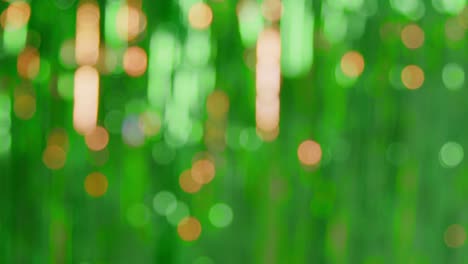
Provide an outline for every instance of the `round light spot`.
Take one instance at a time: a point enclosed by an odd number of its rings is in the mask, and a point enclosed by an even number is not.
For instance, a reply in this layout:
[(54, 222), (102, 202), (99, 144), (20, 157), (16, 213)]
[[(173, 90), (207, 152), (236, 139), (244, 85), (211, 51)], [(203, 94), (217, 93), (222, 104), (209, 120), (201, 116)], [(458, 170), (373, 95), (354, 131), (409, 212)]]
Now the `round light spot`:
[(122, 133), (123, 141), (128, 145), (132, 147), (138, 147), (144, 144), (145, 140), (145, 136), (139, 125), (139, 118), (135, 116), (128, 116), (124, 121), (122, 127)]
[(202, 159), (195, 162), (192, 167), (191, 171), (191, 175), (194, 181), (200, 184), (206, 184), (208, 183), (214, 178), (215, 174), (215, 166), (211, 160), (206, 159)]
[(97, 151), (104, 149), (107, 145), (109, 141), (109, 135), (106, 129), (102, 127), (98, 126), (96, 128), (89, 133), (85, 135), (85, 140), (86, 144), (90, 150)]
[(67, 133), (65, 129), (61, 128), (56, 128), (51, 131), (51, 132), (48, 137), (47, 144), (50, 146), (54, 146), (52, 145), (58, 146), (64, 150), (65, 151), (67, 151), (69, 147), (69, 141)]
[(409, 49), (416, 49), (422, 46), (424, 42), (425, 37), (424, 32), (418, 25), (415, 24), (411, 24), (404, 27), (401, 32), (401, 38), (404, 45)]
[(158, 134), (161, 128), (162, 123), (160, 115), (158, 113), (151, 111), (145, 111), (140, 115), (139, 120), (140, 129), (145, 135), (149, 137), (154, 136)]
[(229, 109), (229, 99), (226, 93), (222, 91), (218, 90), (216, 90), (208, 96), (206, 104), (206, 107), (209, 117), (217, 120), (221, 119), (225, 117)]
[(176, 208), (169, 213), (168, 213), (166, 217), (168, 221), (171, 225), (175, 226), (183, 219), (189, 215), (189, 210), (188, 206), (184, 203), (180, 201), (177, 201)]
[(416, 89), (420, 88), (423, 84), (425, 79), (423, 70), (419, 67), (415, 65), (409, 65), (402, 69), (401, 77), (402, 81), (406, 88), (413, 90)]
[(57, 83), (57, 91), (61, 98), (68, 100), (73, 100), (73, 96), (74, 90), (73, 92), (74, 84), (74, 75), (69, 73), (65, 73), (67, 74), (61, 74), (58, 76)]
[(189, 10), (188, 19), (191, 27), (195, 28), (196, 29), (204, 29), (208, 27), (209, 27), (212, 22), (213, 16), (211, 8), (206, 4), (202, 2), (198, 2), (191, 6)]
[(184, 170), (186, 171), (182, 172), (179, 178), (179, 183), (181, 188), (184, 192), (191, 193), (195, 193), (199, 191), (202, 185), (202, 184), (194, 180), (191, 174), (190, 170)]
[(42, 159), (47, 168), (51, 169), (52, 170), (57, 170), (62, 168), (65, 164), (66, 158), (66, 154), (64, 150), (60, 147), (56, 145), (50, 145), (44, 150)]
[(365, 65), (365, 63), (363, 57), (359, 52), (355, 51), (350, 51), (343, 55), (343, 56), (341, 60), (341, 64), (340, 64), (342, 72), (347, 76), (350, 77), (355, 78), (361, 75), (364, 69)]
[(463, 149), (461, 145), (455, 142), (446, 142), (442, 147), (439, 154), (439, 158), (442, 166), (449, 168), (451, 168), (455, 167), (460, 164), (463, 159), (464, 155), (464, 153)]
[(24, 78), (32, 80), (33, 79), (38, 75), (40, 67), (40, 59), (38, 51), (35, 48), (27, 47), (18, 55), (17, 64), (17, 70), (19, 75)]
[(455, 63), (449, 63), (444, 66), (442, 73), (442, 79), (445, 86), (450, 90), (457, 90), (461, 88), (462, 88), (463, 84), (464, 84), (465, 76), (463, 68), (459, 65)]
[(134, 227), (141, 227), (148, 223), (149, 222), (150, 214), (150, 210), (143, 204), (133, 204), (127, 211), (127, 219), (130, 225)]
[(123, 58), (123, 66), (125, 71), (129, 76), (133, 77), (137, 77), (142, 75), (145, 73), (147, 66), (147, 56), (146, 51), (139, 47), (129, 47), (126, 51)]
[(175, 210), (177, 206), (177, 201), (175, 195), (168, 191), (162, 191), (155, 195), (153, 199), (153, 206), (155, 211), (159, 214), (163, 216), (167, 216)]
[(445, 24), (445, 34), (448, 40), (455, 41), (459, 41), (463, 39), (465, 35), (465, 29), (460, 21), (455, 17), (450, 17), (452, 18), (448, 18)]
[(107, 191), (108, 185), (108, 181), (105, 175), (102, 174), (98, 172), (94, 172), (90, 174), (85, 178), (84, 185), (85, 191), (91, 196), (96, 198), (104, 195)]
[(63, 42), (61, 47), (60, 50), (60, 54), (59, 58), (61, 63), (63, 67), (71, 68), (76, 66), (75, 53), (75, 41), (74, 39), (70, 39)]
[(32, 118), (34, 115), (36, 111), (36, 100), (34, 96), (27, 94), (22, 94), (15, 97), (14, 106), (14, 111), (17, 117), (23, 120), (27, 120)]
[(445, 232), (444, 235), (444, 239), (447, 246), (453, 248), (458, 248), (464, 245), (466, 238), (466, 233), (464, 227), (458, 224), (454, 224), (450, 226), (449, 226)]
[(245, 128), (240, 131), (239, 140), (240, 145), (244, 148), (249, 151), (254, 151), (258, 149), (262, 145), (262, 141), (257, 134), (256, 129), (257, 128)]
[(181, 239), (185, 241), (194, 241), (198, 239), (200, 235), (202, 230), (200, 222), (196, 218), (192, 217), (187, 217), (180, 221), (180, 222), (177, 227), (177, 231)]
[(214, 226), (220, 228), (226, 227), (231, 224), (233, 217), (233, 213), (231, 208), (227, 205), (223, 203), (219, 203), (212, 206), (209, 212), (209, 217), (210, 221), (213, 225)]
[(309, 166), (313, 166), (317, 165), (320, 161), (322, 157), (322, 150), (320, 146), (317, 142), (310, 140), (306, 140), (301, 143), (298, 148), (297, 154), (300, 162), (304, 165)]
[[(116, 50), (108, 46), (101, 46), (99, 53), (99, 56), (98, 61), (96, 66), (99, 72), (103, 74), (110, 74), (116, 72), (119, 63), (122, 59), (122, 58), (124, 51), (118, 50)], [(121, 71), (120, 67), (118, 70)]]

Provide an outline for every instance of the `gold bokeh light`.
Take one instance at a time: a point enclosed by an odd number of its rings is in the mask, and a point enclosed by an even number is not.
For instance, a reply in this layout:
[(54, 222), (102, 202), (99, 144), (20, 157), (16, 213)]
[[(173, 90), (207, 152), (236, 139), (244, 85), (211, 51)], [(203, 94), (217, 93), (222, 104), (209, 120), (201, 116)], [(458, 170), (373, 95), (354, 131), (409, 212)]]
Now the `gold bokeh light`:
[(213, 15), (211, 7), (205, 3), (201, 2), (199, 2), (192, 5), (189, 10), (188, 19), (191, 27), (195, 29), (199, 29), (199, 30), (208, 28), (211, 24), (213, 19)]
[(401, 75), (401, 79), (405, 87), (406, 87), (411, 90), (417, 89), (421, 87), (423, 84), (425, 79), (423, 70), (418, 66), (414, 65), (407, 65), (402, 71)]
[(46, 167), (52, 170), (57, 170), (62, 168), (65, 164), (66, 158), (66, 154), (64, 150), (60, 147), (56, 145), (51, 145), (47, 146), (43, 153), (42, 160)]
[(184, 192), (192, 194), (198, 192), (203, 184), (196, 182), (193, 178), (191, 174), (191, 170), (186, 170), (182, 172), (179, 178), (179, 184), (181, 188)]
[(109, 135), (107, 131), (104, 127), (98, 126), (97, 126), (90, 132), (85, 135), (85, 140), (86, 144), (90, 150), (97, 151), (103, 150), (107, 145), (109, 141)]
[(305, 140), (299, 145), (297, 153), (300, 162), (304, 165), (309, 166), (313, 166), (317, 165), (320, 161), (322, 157), (322, 151), (321, 147), (317, 142), (310, 140)]
[(200, 184), (206, 184), (210, 182), (214, 178), (215, 174), (215, 166), (213, 162), (211, 160), (207, 159), (197, 160), (192, 166), (191, 173), (191, 175), (194, 181)]
[(185, 241), (194, 241), (198, 239), (201, 233), (202, 229), (201, 225), (198, 219), (197, 219), (193, 217), (186, 217), (180, 221), (177, 227), (177, 231), (181, 239)]
[(356, 51), (350, 51), (346, 53), (345, 53), (342, 58), (340, 64), (342, 72), (347, 76), (353, 78), (355, 78), (361, 75), (364, 70), (365, 64), (363, 56), (358, 52)]
[(411, 24), (404, 27), (401, 32), (401, 38), (404, 45), (409, 49), (416, 49), (422, 46), (424, 42), (425, 38), (424, 32), (418, 25), (414, 24)]
[(108, 181), (106, 176), (101, 173), (97, 172), (93, 172), (86, 177), (84, 183), (84, 188), (87, 194), (95, 198), (103, 196), (107, 191), (108, 187)]
[(129, 76), (133, 77), (137, 77), (142, 75), (145, 73), (147, 66), (147, 55), (145, 50), (139, 47), (135, 46), (133, 47), (129, 47), (126, 51), (123, 58), (123, 66), (125, 71)]

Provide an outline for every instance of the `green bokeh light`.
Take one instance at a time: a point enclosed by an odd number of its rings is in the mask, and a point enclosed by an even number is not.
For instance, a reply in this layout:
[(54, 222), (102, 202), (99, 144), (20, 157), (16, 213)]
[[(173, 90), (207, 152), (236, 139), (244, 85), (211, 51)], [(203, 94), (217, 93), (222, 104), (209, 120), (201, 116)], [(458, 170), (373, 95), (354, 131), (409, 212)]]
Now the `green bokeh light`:
[(210, 221), (213, 225), (214, 226), (220, 228), (226, 227), (230, 225), (233, 219), (233, 213), (231, 207), (230, 207), (226, 204), (222, 203), (219, 203), (212, 206), (209, 212), (209, 217)]

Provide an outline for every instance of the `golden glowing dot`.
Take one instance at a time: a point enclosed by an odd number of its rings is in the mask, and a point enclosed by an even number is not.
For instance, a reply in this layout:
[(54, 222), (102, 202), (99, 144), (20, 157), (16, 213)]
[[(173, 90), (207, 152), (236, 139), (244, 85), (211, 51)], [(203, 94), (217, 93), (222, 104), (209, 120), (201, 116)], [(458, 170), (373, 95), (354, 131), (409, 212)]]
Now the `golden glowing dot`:
[(34, 79), (37, 75), (39, 73), (40, 63), (40, 59), (39, 54), (35, 48), (34, 48), (29, 47), (24, 49), (22, 53), (18, 55), (17, 65), (17, 69), (20, 76), (26, 79)]
[(189, 12), (188, 18), (191, 26), (192, 27), (196, 29), (204, 29), (208, 27), (209, 27), (212, 22), (213, 16), (211, 8), (206, 4), (202, 2), (198, 2), (191, 6)]
[(363, 70), (364, 70), (365, 64), (363, 57), (359, 52), (355, 51), (350, 51), (343, 55), (343, 56), (341, 60), (341, 69), (344, 74), (349, 77), (353, 78), (357, 77), (362, 74)]
[(198, 239), (200, 235), (202, 230), (200, 222), (196, 218), (192, 217), (186, 217), (180, 221), (177, 227), (177, 231), (181, 239), (185, 241), (194, 241)]
[(98, 172), (95, 172), (90, 174), (85, 178), (84, 185), (85, 190), (90, 196), (95, 197), (99, 197), (103, 195), (107, 192), (108, 184), (108, 180), (107, 180), (106, 176)]
[(30, 13), (31, 13), (29, 4), (25, 2), (21, 1), (17, 1), (10, 4), (6, 10), (2, 13), (1, 20), (1, 24), (3, 28), (7, 28), (16, 29), (20, 28), (28, 23), (30, 17)]
[(56, 128), (50, 133), (48, 137), (47, 144), (49, 146), (58, 146), (64, 150), (65, 151), (67, 151), (69, 147), (69, 142), (67, 134), (65, 129), (61, 128)]
[(215, 174), (215, 167), (212, 161), (211, 161), (207, 159), (202, 159), (204, 160), (199, 160), (194, 163), (191, 170), (191, 175), (194, 181), (200, 184), (206, 184), (208, 183), (214, 178)]
[(274, 22), (278, 21), (281, 17), (283, 8), (282, 4), (280, 0), (265, 0), (262, 4), (262, 13), (266, 20), (271, 21), (269, 22)]
[(452, 224), (454, 225), (449, 226), (446, 231), (444, 235), (444, 239), (447, 246), (450, 247), (454, 248), (458, 248), (464, 245), (466, 238), (466, 234), (465, 230), (463, 226), (456, 224)]
[(423, 85), (424, 81), (424, 74), (423, 70), (419, 67), (415, 65), (408, 65), (402, 70), (401, 77), (403, 84), (409, 89), (417, 89), (421, 87)]
[(137, 7), (133, 6), (123, 5), (119, 10), (117, 14), (116, 25), (117, 32), (120, 38), (126, 41), (130, 41), (134, 39), (142, 32), (143, 32), (146, 27), (146, 16)]
[(226, 93), (222, 91), (218, 90), (216, 90), (208, 96), (206, 104), (207, 111), (209, 116), (214, 119), (219, 119), (217, 120), (224, 118), (227, 113), (229, 109), (229, 99)]
[(64, 150), (60, 147), (56, 145), (50, 145), (44, 150), (43, 155), (43, 161), (47, 168), (54, 170), (57, 170), (62, 168), (65, 164), (66, 158), (66, 154)]
[(139, 127), (142, 132), (147, 136), (154, 136), (158, 134), (161, 128), (161, 119), (158, 113), (153, 112), (149, 111), (145, 111), (147, 112), (142, 113), (139, 118)]
[(134, 46), (136, 47), (129, 47), (126, 51), (124, 55), (123, 62), (124, 69), (125, 71), (129, 76), (136, 77), (143, 75), (145, 73), (147, 66), (147, 56), (146, 51), (139, 47)]
[(106, 129), (100, 126), (97, 126), (90, 132), (85, 135), (85, 140), (86, 144), (90, 150), (97, 151), (104, 149), (107, 145), (109, 141), (109, 135)]
[(422, 46), (424, 42), (425, 37), (424, 32), (419, 26), (415, 24), (411, 24), (404, 27), (401, 32), (401, 38), (403, 43), (407, 48), (412, 49), (416, 49)]
[(320, 145), (316, 142), (311, 140), (307, 140), (303, 142), (299, 145), (299, 147), (297, 153), (299, 159), (302, 164), (308, 166), (312, 166), (316, 165), (320, 162), (322, 155), (322, 151)]
[(191, 172), (190, 170), (186, 170), (180, 175), (179, 179), (179, 183), (182, 190), (188, 193), (195, 193), (199, 191), (201, 187), (201, 184), (195, 181), (194, 180), (191, 174)]
[(27, 94), (21, 94), (16, 96), (15, 95), (14, 107), (14, 111), (17, 117), (24, 120), (27, 120), (33, 117), (35, 113), (36, 109), (36, 100), (34, 96)]

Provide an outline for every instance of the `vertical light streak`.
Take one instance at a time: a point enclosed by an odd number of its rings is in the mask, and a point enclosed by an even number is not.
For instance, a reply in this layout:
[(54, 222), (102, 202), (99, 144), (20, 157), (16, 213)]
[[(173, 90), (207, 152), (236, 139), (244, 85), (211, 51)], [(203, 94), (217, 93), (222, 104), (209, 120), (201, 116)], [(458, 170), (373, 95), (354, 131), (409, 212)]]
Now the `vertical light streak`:
[(16, 54), (20, 52), (26, 45), (27, 33), (27, 24), (29, 20), (31, 11), (28, 3), (21, 1), (17, 1), (11, 3), (6, 10), (2, 13), (1, 17), (5, 19), (4, 25), (3, 40), (3, 46), (6, 53), (12, 54)]
[(79, 65), (94, 65), (97, 63), (99, 55), (100, 33), (99, 27), (100, 13), (99, 8), (97, 4), (91, 3), (85, 3), (80, 5), (77, 12), (76, 31), (76, 42), (75, 46), (76, 50), (75, 52), (76, 60)]
[(307, 73), (311, 66), (313, 61), (313, 47), (314, 17), (309, 5), (308, 7), (305, 0), (283, 0), (283, 12), (281, 20), (282, 55), (281, 59), (282, 67), (282, 71), (285, 76), (295, 77)]
[(2, 91), (0, 93), (0, 136), (3, 140), (2, 144), (0, 144), (0, 157), (4, 155), (8, 155), (10, 151), (11, 143), (11, 106), (10, 96), (6, 92)]
[(260, 35), (257, 44), (256, 84), (256, 122), (258, 131), (265, 136), (268, 133), (269, 137), (263, 136), (263, 139), (268, 140), (272, 140), (276, 137), (279, 126), (279, 121), (280, 105), (279, 98), (281, 78), (280, 62), (281, 56), (281, 42), (278, 30), (271, 29), (265, 29)]
[(124, 45), (124, 41), (120, 37), (119, 35), (116, 21), (117, 21), (118, 14), (123, 5), (120, 1), (109, 1), (106, 6), (105, 11), (106, 9), (105, 20), (104, 35), (106, 44), (114, 48), (120, 47)]
[(178, 61), (179, 47), (177, 40), (173, 34), (165, 30), (159, 30), (152, 34), (150, 42), (148, 69), (148, 102), (154, 107), (159, 110), (163, 109), (171, 93), (171, 85), (172, 87), (171, 75)]
[(75, 71), (74, 88), (74, 97), (73, 120), (75, 130), (82, 135), (90, 132), (96, 127), (98, 111), (99, 91), (99, 75), (97, 70), (90, 66), (82, 66)]
[(128, 0), (127, 4), (123, 4), (117, 11), (116, 16), (114, 20), (110, 21), (112, 27), (114, 27), (118, 36), (122, 41), (126, 42), (131, 41), (137, 38), (141, 32), (145, 29), (146, 25), (146, 17), (141, 9), (141, 1)]
[(237, 8), (237, 12), (239, 23), (239, 29), (241, 38), (244, 46), (250, 47), (254, 45), (257, 39), (259, 34), (262, 30), (264, 26), (264, 24), (261, 13), (260, 7), (255, 1), (251, 0), (243, 0), (238, 3)]

